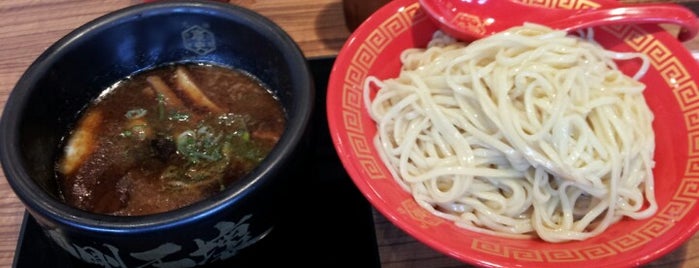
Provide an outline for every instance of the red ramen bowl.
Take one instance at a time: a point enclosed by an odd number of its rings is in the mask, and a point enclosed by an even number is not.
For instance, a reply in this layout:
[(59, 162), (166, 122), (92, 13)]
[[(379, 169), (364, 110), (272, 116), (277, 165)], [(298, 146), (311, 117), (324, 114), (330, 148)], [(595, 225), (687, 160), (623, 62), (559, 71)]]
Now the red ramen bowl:
[[(699, 105), (699, 81), (690, 74), (699, 72), (697, 64), (684, 46), (671, 35), (656, 25), (624, 25), (595, 29), (595, 39), (606, 48), (617, 51), (637, 51), (647, 54), (653, 63), (650, 70), (641, 81), (649, 85), (644, 93), (655, 118), (653, 127), (656, 135), (655, 168), (655, 191), (659, 209), (652, 217), (641, 220), (623, 220), (613, 225), (601, 234), (583, 241), (554, 243), (533, 239), (512, 239), (476, 233), (457, 227), (451, 222), (432, 214), (418, 205), (409, 193), (402, 189), (382, 162), (373, 144), (376, 127), (366, 110), (362, 90), (365, 77), (375, 76), (381, 79), (397, 77), (401, 66), (399, 54), (407, 48), (424, 48), (438, 27), (429, 19), (416, 0), (395, 0), (383, 7), (366, 20), (351, 36), (338, 55), (329, 80), (327, 99), (327, 111), (330, 130), (337, 151), (345, 168), (358, 188), (376, 209), (395, 225), (421, 242), (447, 255), (470, 264), (499, 267), (577, 267), (600, 265), (607, 267), (634, 266), (647, 263), (675, 249), (699, 230), (699, 183), (697, 166), (699, 151), (696, 146), (699, 129), (696, 118)], [(635, 67), (623, 64), (618, 67), (629, 74)], [(594, 6), (596, 1), (584, 1)], [(565, 2), (566, 6), (581, 6)]]

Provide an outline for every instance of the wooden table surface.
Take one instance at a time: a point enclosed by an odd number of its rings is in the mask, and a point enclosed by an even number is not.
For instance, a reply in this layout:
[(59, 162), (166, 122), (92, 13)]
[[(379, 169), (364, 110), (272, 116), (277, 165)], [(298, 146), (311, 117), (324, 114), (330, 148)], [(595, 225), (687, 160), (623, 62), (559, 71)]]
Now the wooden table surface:
[[(0, 110), (4, 108), (8, 95), (23, 72), (35, 58), (51, 44), (78, 26), (111, 11), (142, 2), (138, 0), (117, 0), (103, 1), (79, 0), (0, 0)], [(349, 35), (343, 19), (342, 0), (230, 0), (231, 3), (248, 7), (270, 18), (284, 28), (299, 45), (308, 58), (332, 56), (337, 54)], [(469, 266), (433, 250), (413, 239), (397, 228), (380, 215), (375, 214), (377, 241), (383, 267), (469, 267)], [(0, 267), (11, 267), (24, 213), (24, 208), (9, 186), (0, 169)], [(648, 267), (699, 267), (699, 233), (676, 250), (648, 265)], [(685, 44), (693, 51), (699, 47), (699, 41), (695, 39)], [(625, 2), (643, 2), (629, 0)]]

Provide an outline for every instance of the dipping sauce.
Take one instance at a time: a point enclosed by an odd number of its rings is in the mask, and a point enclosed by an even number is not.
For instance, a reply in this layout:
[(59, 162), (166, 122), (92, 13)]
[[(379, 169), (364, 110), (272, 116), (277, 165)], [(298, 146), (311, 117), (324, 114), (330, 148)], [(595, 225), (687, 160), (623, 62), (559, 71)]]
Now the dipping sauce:
[(240, 70), (212, 65), (188, 63), (184, 64), (172, 64), (141, 72), (126, 78), (110, 87), (85, 109), (75, 127), (65, 138), (64, 153), (56, 162), (57, 180), (63, 199), (67, 204), (91, 212), (114, 215), (144, 215), (168, 211), (188, 205), (213, 195), (252, 171), (269, 153), (283, 133), (286, 122), (284, 110), (280, 102), (258, 79)]

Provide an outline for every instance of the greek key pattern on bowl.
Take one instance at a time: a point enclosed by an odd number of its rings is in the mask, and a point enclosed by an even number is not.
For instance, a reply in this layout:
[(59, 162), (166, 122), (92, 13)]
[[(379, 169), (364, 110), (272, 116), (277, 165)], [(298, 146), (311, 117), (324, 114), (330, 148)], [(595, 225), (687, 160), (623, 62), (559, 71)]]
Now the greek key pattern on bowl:
[(681, 180), (681, 185), (667, 206), (661, 209), (650, 222), (639, 230), (639, 232), (654, 236), (662, 234), (677, 221), (681, 219), (696, 205), (699, 194), (699, 179), (695, 177), (699, 174), (699, 137), (696, 116), (699, 111), (699, 88), (689, 72), (676, 56), (658, 40), (643, 31), (640, 27), (633, 25), (628, 25), (612, 28), (604, 28), (609, 32), (623, 39), (627, 45), (638, 51), (648, 55), (654, 68), (658, 70), (674, 93), (680, 108), (685, 115), (685, 124), (688, 130), (688, 138), (689, 142), (688, 149), (689, 163), (685, 171), (685, 177)]
[(541, 251), (532, 249), (520, 248), (490, 243), (477, 239), (473, 241), (472, 248), (485, 253), (527, 261), (566, 262), (589, 260), (612, 256), (620, 252), (628, 251), (644, 245), (654, 237), (664, 234), (673, 226), (675, 222), (681, 219), (696, 205), (699, 194), (699, 179), (691, 177), (699, 175), (699, 128), (697, 128), (697, 117), (699, 102), (699, 91), (695, 82), (687, 70), (676, 57), (672, 55), (671, 51), (658, 40), (638, 26), (628, 25), (616, 27), (604, 27), (603, 29), (623, 41), (633, 49), (649, 56), (652, 65), (663, 77), (669, 87), (674, 89), (676, 98), (681, 108), (684, 112), (691, 109), (685, 116), (686, 124), (688, 128), (690, 144), (688, 149), (691, 163), (687, 168), (685, 175), (679, 188), (668, 205), (663, 207), (641, 227), (605, 244), (593, 247), (570, 249), (564, 249), (553, 251)]
[(643, 234), (652, 237), (665, 233), (677, 221), (681, 219), (696, 205), (699, 194), (699, 179), (695, 177), (699, 174), (699, 130), (697, 126), (696, 115), (699, 110), (699, 90), (696, 83), (692, 78), (690, 73), (675, 55), (661, 42), (643, 31), (640, 27), (633, 25), (627, 25), (616, 27), (608, 27), (604, 29), (624, 40), (630, 47), (649, 56), (653, 68), (657, 69), (670, 88), (672, 88), (680, 108), (685, 115), (685, 124), (688, 130), (688, 163), (681, 185), (666, 206), (662, 208), (649, 222), (638, 230), (637, 235)]
[(577, 9), (591, 8), (595, 8), (600, 6), (600, 4), (593, 1), (583, 0), (520, 0), (520, 2), (531, 5), (541, 6), (554, 8)]
[[(640, 27), (632, 25), (614, 27), (602, 27), (605, 31), (613, 35), (635, 50), (647, 54), (651, 60), (652, 67), (657, 70), (673, 90), (678, 103), (684, 114), (687, 128), (689, 132), (689, 162), (680, 186), (667, 206), (661, 207), (658, 212), (642, 226), (604, 244), (574, 248), (565, 248), (554, 250), (543, 250), (499, 244), (476, 238), (471, 241), (471, 248), (482, 253), (529, 262), (577, 262), (605, 258), (643, 246), (653, 238), (663, 234), (694, 207), (699, 199), (699, 140), (699, 89), (688, 71), (678, 58), (660, 41)], [(416, 16), (425, 16), (419, 9), (419, 4), (415, 3), (404, 10), (395, 14), (369, 34), (369, 38), (361, 45), (351, 60), (344, 82), (342, 103), (344, 125), (348, 132), (354, 153), (360, 161), (363, 171), (372, 179), (380, 179), (391, 178), (390, 174), (385, 173), (379, 158), (373, 155), (372, 141), (362, 135), (365, 126), (362, 120), (362, 87), (368, 71), (384, 48), (397, 36), (409, 29), (415, 21), (420, 21)], [(422, 228), (431, 228), (444, 222), (429, 214), (410, 197), (401, 202), (397, 209), (400, 213), (408, 215), (412, 220), (419, 222)], [(578, 1), (550, 0), (521, 0), (525, 3), (550, 7), (569, 8), (585, 8), (600, 6), (595, 2), (582, 0)]]
[(438, 217), (434, 217), (430, 212), (426, 210), (421, 208), (419, 204), (412, 198), (404, 199), (400, 204), (402, 205), (398, 209), (399, 213), (406, 214), (411, 218), (417, 222), (421, 223), (420, 228), (430, 228), (441, 224), (447, 221), (443, 219)]
[(391, 178), (390, 174), (384, 172), (383, 163), (373, 155), (373, 141), (363, 135), (365, 127), (362, 122), (363, 102), (362, 90), (364, 81), (368, 75), (369, 68), (373, 65), (379, 54), (397, 36), (410, 29), (414, 23), (427, 19), (426, 15), (419, 10), (419, 4), (416, 3), (408, 6), (400, 12), (393, 15), (370, 33), (365, 42), (360, 45), (357, 51), (352, 57), (344, 80), (342, 94), (343, 122), (349, 139), (353, 154), (357, 157), (360, 165), (367, 176), (372, 179), (384, 179)]

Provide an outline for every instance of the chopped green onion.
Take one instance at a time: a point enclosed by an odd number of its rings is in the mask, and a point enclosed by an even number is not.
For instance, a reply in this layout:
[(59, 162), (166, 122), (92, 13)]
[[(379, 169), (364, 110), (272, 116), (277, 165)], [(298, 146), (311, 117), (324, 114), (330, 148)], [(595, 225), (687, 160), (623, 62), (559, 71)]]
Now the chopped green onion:
[(128, 119), (137, 119), (142, 117), (146, 115), (148, 111), (142, 108), (135, 108), (137, 109), (133, 109), (126, 112), (125, 115)]
[(145, 140), (146, 136), (146, 125), (136, 125), (132, 127), (132, 130), (135, 134), (138, 140)]
[(158, 112), (158, 117), (161, 121), (162, 120), (165, 118), (165, 109), (166, 101), (165, 97), (162, 93), (158, 93), (156, 97), (157, 102), (158, 104), (157, 108)]
[(139, 140), (145, 140), (147, 132), (147, 125), (136, 125), (128, 129), (126, 129), (119, 133), (119, 136), (127, 138), (132, 137), (134, 137)]
[(220, 150), (221, 145), (219, 143), (222, 135), (215, 135), (209, 131), (209, 127), (203, 126), (195, 131), (193, 130), (187, 130), (178, 135), (176, 142), (178, 152), (187, 158), (191, 163), (196, 163), (202, 160), (209, 161), (216, 161), (222, 158)]
[(189, 120), (190, 116), (189, 114), (175, 111), (171, 114), (168, 119), (180, 122), (184, 122)]

